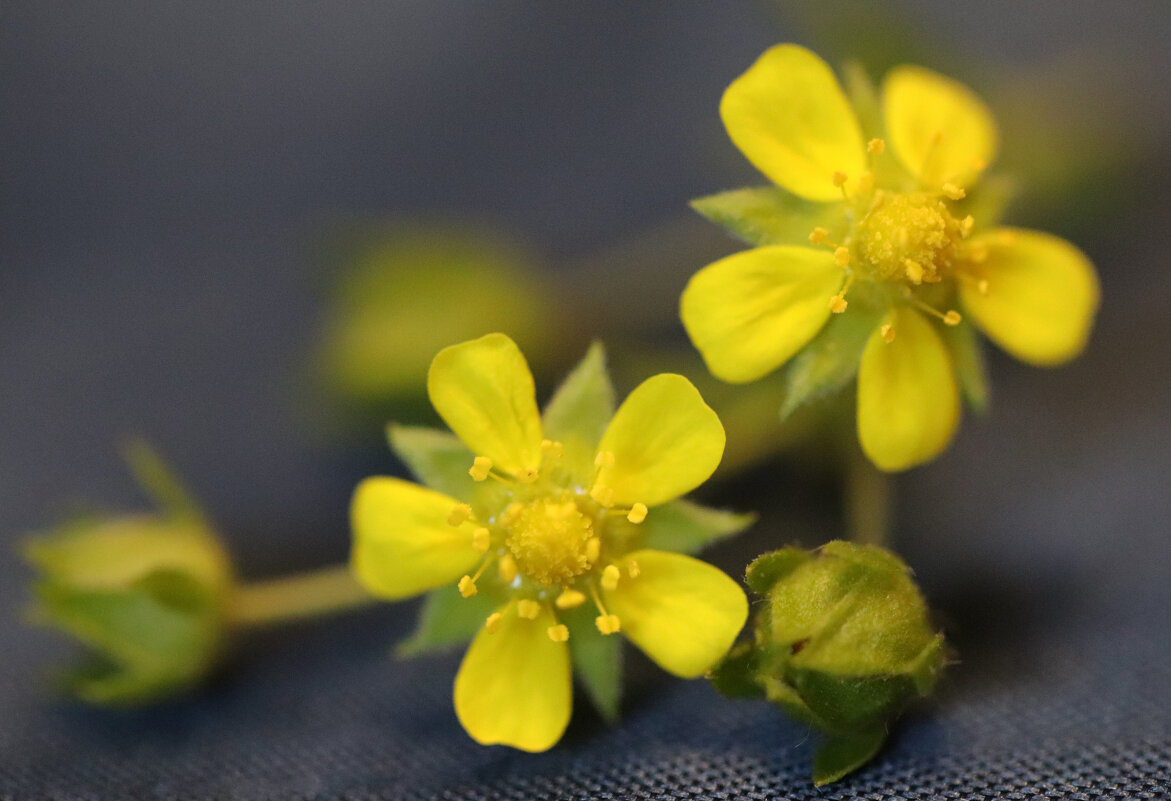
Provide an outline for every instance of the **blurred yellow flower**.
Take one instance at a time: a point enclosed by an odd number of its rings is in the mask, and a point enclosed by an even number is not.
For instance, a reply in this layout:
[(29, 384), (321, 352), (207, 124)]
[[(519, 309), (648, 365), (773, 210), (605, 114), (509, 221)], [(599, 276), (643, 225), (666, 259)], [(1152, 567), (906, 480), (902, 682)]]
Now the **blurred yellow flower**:
[[(500, 333), (443, 349), (431, 364), (427, 387), (434, 407), (463, 443), (463, 486), (447, 477), (443, 483), (454, 495), (391, 477), (369, 477), (357, 487), (352, 506), (353, 568), (368, 591), (393, 600), (456, 584), (466, 603), (487, 593), (497, 600), (479, 626), (455, 679), (454, 700), (460, 723), (479, 744), (506, 744), (531, 752), (549, 749), (562, 736), (571, 712), (571, 636), (624, 634), (665, 670), (683, 677), (698, 677), (724, 654), (747, 618), (747, 601), (738, 585), (719, 570), (689, 556), (644, 547), (643, 531), (654, 524), (658, 509), (706, 481), (721, 460), (725, 438), (721, 422), (686, 378), (668, 374), (654, 376), (635, 389), (611, 418), (612, 394), (596, 347), (540, 416), (530, 369), (514, 342)], [(592, 632), (571, 632), (568, 616), (593, 603)], [(434, 473), (439, 451), (433, 448), (413, 467)]]
[[(857, 428), (863, 452), (882, 470), (902, 470), (934, 458), (947, 446), (958, 424), (960, 409), (955, 362), (944, 339), (966, 317), (1013, 356), (1035, 365), (1055, 365), (1073, 358), (1084, 349), (1099, 301), (1098, 279), (1088, 258), (1068, 242), (1041, 232), (997, 227), (964, 212), (964, 201), (996, 154), (998, 137), (994, 120), (983, 102), (966, 86), (918, 66), (901, 66), (887, 74), (879, 102), (851, 104), (826, 62), (802, 47), (786, 44), (771, 48), (724, 92), (720, 113), (732, 141), (759, 170), (793, 196), (819, 224), (804, 228), (802, 243), (769, 244), (716, 261), (693, 276), (682, 296), (680, 316), (713, 375), (730, 382), (754, 381), (783, 364), (805, 347), (834, 315), (857, 316), (867, 326), (857, 371)], [(867, 142), (863, 127), (879, 134)]]

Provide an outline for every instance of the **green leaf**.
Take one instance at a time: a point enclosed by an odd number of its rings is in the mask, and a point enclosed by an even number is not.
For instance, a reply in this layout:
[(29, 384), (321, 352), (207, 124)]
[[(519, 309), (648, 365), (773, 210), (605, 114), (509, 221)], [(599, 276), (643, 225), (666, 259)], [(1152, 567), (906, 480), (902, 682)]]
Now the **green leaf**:
[(994, 174), (983, 177), (967, 192), (967, 196), (957, 204), (956, 211), (957, 220), (971, 214), (975, 222), (978, 231), (984, 231), (997, 225), (1002, 220), (1020, 192), (1018, 182), (1007, 174)]
[(799, 198), (777, 187), (761, 187), (734, 190), (692, 200), (690, 206), (704, 217), (724, 227), (737, 236), (752, 245), (798, 244), (809, 245), (808, 237), (813, 228), (821, 226), (829, 232), (831, 239), (840, 239), (846, 234), (847, 218), (839, 203), (816, 203)]
[(973, 326), (963, 320), (958, 326), (942, 326), (943, 338), (952, 358), (961, 392), (965, 400), (972, 409), (978, 413), (987, 411), (989, 392), (986, 364), (980, 340)]
[(746, 567), (746, 582), (753, 591), (762, 595), (768, 593), (781, 578), (789, 574), (798, 567), (814, 558), (808, 551), (794, 547), (790, 547), (760, 555)]
[(146, 440), (132, 437), (122, 448), (124, 458), (139, 485), (156, 503), (163, 512), (174, 518), (205, 522), (205, 516), (193, 497), (170, 467)]
[(880, 728), (861, 735), (848, 737), (834, 736), (827, 740), (819, 749), (814, 758), (813, 769), (813, 778), (815, 785), (820, 786), (834, 782), (859, 768), (875, 756), (885, 740), (886, 734), (884, 729)]
[(476, 484), (468, 472), (473, 462), (474, 456), (454, 434), (436, 429), (392, 424), (386, 428), (390, 446), (395, 453), (410, 469), (418, 480), (429, 487), (458, 499), (468, 499), (475, 490)]
[(602, 635), (598, 630), (594, 621), (596, 610), (587, 605), (560, 614), (561, 619), (571, 630), (569, 642), (573, 666), (595, 708), (607, 722), (616, 722), (620, 713), (622, 665), (621, 637), (613, 635)]
[(607, 372), (604, 346), (599, 342), (594, 342), (578, 365), (569, 373), (544, 410), (542, 424), (545, 436), (554, 440), (564, 440), (577, 437), (595, 448), (614, 414), (615, 404), (614, 390)]
[(765, 696), (765, 690), (757, 679), (759, 668), (756, 652), (751, 642), (740, 642), (734, 646), (708, 674), (707, 678), (718, 692), (727, 697), (736, 698), (760, 698)]
[(740, 533), (755, 522), (757, 515), (712, 509), (683, 499), (679, 499), (653, 508), (641, 526), (644, 539), (641, 547), (689, 554), (694, 553), (717, 541)]
[(879, 324), (880, 312), (852, 302), (845, 313), (833, 315), (818, 335), (798, 353), (791, 363), (785, 377), (786, 390), (780, 414), (782, 421), (808, 401), (823, 397), (844, 386), (856, 376), (867, 339)]
[(500, 600), (489, 594), (481, 592), (469, 598), (463, 598), (455, 586), (447, 586), (433, 591), (425, 597), (415, 632), (396, 646), (394, 654), (400, 658), (410, 658), (427, 652), (446, 649), (469, 641), (484, 624), (486, 619), (500, 604)]

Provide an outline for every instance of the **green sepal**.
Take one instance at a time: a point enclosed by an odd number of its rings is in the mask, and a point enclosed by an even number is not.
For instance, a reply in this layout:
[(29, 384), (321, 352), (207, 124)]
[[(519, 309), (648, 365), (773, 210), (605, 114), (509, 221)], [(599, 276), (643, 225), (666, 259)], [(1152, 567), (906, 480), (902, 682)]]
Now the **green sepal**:
[(564, 440), (577, 437), (595, 448), (615, 412), (615, 393), (607, 371), (604, 346), (599, 342), (593, 342), (582, 360), (566, 377), (545, 408), (542, 417), (543, 435), (552, 440)]
[(420, 482), (435, 490), (461, 500), (469, 499), (476, 490), (476, 483), (468, 472), (475, 457), (455, 434), (432, 428), (390, 424), (387, 428), (387, 434), (391, 449), (406, 465)]
[(589, 604), (574, 609), (557, 613), (570, 630), (569, 645), (573, 667), (593, 705), (607, 722), (612, 723), (619, 719), (621, 704), (622, 660), (622, 637), (601, 634), (595, 623), (595, 611)]
[(839, 389), (855, 378), (867, 340), (880, 323), (881, 312), (864, 306), (851, 299), (849, 308), (843, 313), (833, 315), (816, 337), (795, 356), (786, 372), (784, 398), (779, 415), (783, 421), (806, 402), (824, 397)]
[(1000, 223), (1020, 191), (1019, 183), (1011, 176), (1002, 173), (984, 176), (968, 191), (966, 197), (956, 204), (955, 215), (958, 220), (970, 215), (974, 218), (977, 232), (984, 232)]
[(884, 675), (870, 676), (849, 674), (839, 675), (819, 670), (809, 670), (798, 667), (794, 659), (786, 673), (790, 684), (810, 709), (822, 723), (822, 728), (838, 734), (851, 734), (856, 731), (882, 725), (887, 719), (900, 712), (907, 701), (915, 695), (914, 683), (906, 675)]
[(800, 548), (790, 547), (760, 555), (747, 566), (745, 577), (746, 583), (757, 594), (766, 595), (773, 587), (777, 581), (813, 558), (812, 554)]
[(709, 220), (722, 226), (749, 244), (757, 246), (786, 244), (810, 246), (808, 237), (815, 227), (826, 228), (831, 240), (842, 239), (847, 232), (848, 221), (839, 203), (818, 203), (802, 199), (777, 187), (760, 187), (733, 190), (692, 200), (690, 204), (697, 212)]
[(177, 475), (148, 442), (140, 438), (132, 438), (124, 444), (122, 449), (123, 457), (140, 487), (156, 504), (163, 513), (177, 520), (190, 520), (206, 525), (207, 521), (202, 510)]
[(394, 653), (399, 658), (410, 658), (430, 652), (445, 650), (469, 641), (485, 623), (486, 618), (502, 604), (501, 600), (486, 592), (480, 592), (469, 598), (463, 598), (454, 585), (436, 589), (425, 596), (414, 633), (396, 645)]
[(727, 697), (734, 698), (765, 698), (765, 690), (759, 679), (760, 669), (757, 651), (750, 642), (742, 642), (735, 645), (707, 674), (707, 678), (718, 692)]
[(989, 390), (986, 363), (980, 340), (973, 326), (963, 320), (958, 326), (942, 326), (943, 340), (951, 355), (961, 393), (968, 405), (977, 413), (984, 413), (988, 407)]
[(838, 780), (862, 766), (875, 756), (886, 740), (886, 731), (882, 727), (868, 732), (850, 736), (832, 736), (825, 741), (814, 756), (812, 777), (816, 786), (822, 786)]
[(651, 549), (689, 554), (693, 554), (718, 541), (742, 532), (754, 523), (757, 515), (749, 513), (738, 513), (705, 507), (687, 500), (679, 499), (652, 508), (644, 522), (638, 526), (643, 536), (641, 547)]

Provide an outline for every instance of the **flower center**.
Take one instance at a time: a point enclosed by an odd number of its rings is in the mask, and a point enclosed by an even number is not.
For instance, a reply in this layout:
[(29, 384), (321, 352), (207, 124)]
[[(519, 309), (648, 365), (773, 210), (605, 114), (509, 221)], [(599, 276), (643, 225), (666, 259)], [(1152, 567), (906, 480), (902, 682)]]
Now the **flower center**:
[(563, 584), (589, 570), (598, 557), (600, 545), (592, 517), (582, 512), (572, 495), (549, 499), (545, 498), (511, 505), (502, 518), (506, 531), (505, 543), (515, 559), (521, 573), (544, 585)]
[(881, 193), (876, 206), (860, 222), (855, 235), (857, 268), (877, 278), (890, 281), (909, 281), (914, 284), (938, 282), (949, 274), (956, 257), (958, 247), (964, 233), (963, 224), (952, 216), (944, 202), (939, 197), (923, 194), (905, 194)]

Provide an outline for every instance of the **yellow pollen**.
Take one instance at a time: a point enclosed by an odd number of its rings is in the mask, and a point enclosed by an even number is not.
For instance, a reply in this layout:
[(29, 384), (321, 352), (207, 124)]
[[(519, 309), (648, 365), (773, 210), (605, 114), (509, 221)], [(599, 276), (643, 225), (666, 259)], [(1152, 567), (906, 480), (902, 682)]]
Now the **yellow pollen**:
[(571, 495), (558, 498), (542, 498), (522, 505), (520, 512), (508, 525), (505, 542), (521, 573), (543, 585), (563, 584), (592, 568), (591, 543), (597, 541), (592, 518), (583, 513)]
[(988, 291), (989, 286), (987, 280), (979, 280), (977, 284), (977, 289), (978, 293), (982, 295), (986, 295)]
[(875, 155), (881, 155), (885, 149), (885, 141), (880, 138), (876, 138), (869, 141), (867, 148), (868, 152)]
[(473, 547), (480, 553), (483, 554), (487, 552), (490, 546), (490, 533), (489, 528), (481, 527), (474, 530), (472, 536)]
[(563, 624), (551, 626), (547, 629), (547, 634), (550, 640), (557, 643), (567, 642), (569, 638), (569, 630), (567, 626)]
[(608, 635), (616, 633), (620, 631), (620, 621), (617, 615), (609, 614), (604, 614), (597, 617), (595, 621), (597, 627), (600, 633), (604, 635)]
[(590, 497), (602, 506), (607, 508), (613, 505), (614, 490), (601, 484), (595, 484), (590, 491)]
[(844, 186), (848, 178), (847, 174), (842, 171), (834, 171), (832, 178), (834, 186), (840, 188)]
[(588, 561), (592, 564), (596, 562), (600, 555), (601, 543), (599, 539), (596, 537), (586, 542), (586, 553)]
[(554, 602), (555, 606), (561, 610), (567, 610), (579, 607), (586, 602), (587, 598), (585, 594), (579, 591), (570, 589), (566, 589), (558, 596)]
[(948, 310), (942, 318), (944, 323), (950, 326), (954, 326), (959, 325), (962, 320), (962, 316), (956, 310)]
[(966, 193), (964, 189), (953, 183), (944, 183), (941, 189), (942, 193), (950, 199), (958, 201), (966, 196)]
[(610, 564), (603, 570), (600, 581), (602, 588), (608, 591), (612, 591), (616, 589), (620, 580), (621, 574), (617, 566)]
[(482, 456), (476, 456), (472, 466), (468, 471), (473, 480), (480, 482), (487, 479), (493, 463), (490, 458)]
[(890, 324), (884, 324), (880, 330), (881, 335), (884, 341), (888, 344), (892, 343), (895, 338), (895, 331)]
[(506, 584), (511, 584), (516, 577), (518, 571), (518, 567), (514, 558), (509, 554), (505, 554), (500, 557), (498, 564), (498, 575), (501, 581)]
[(959, 244), (963, 238), (963, 225), (952, 216), (944, 202), (937, 197), (920, 194), (880, 194), (873, 208), (858, 224), (854, 233), (853, 256), (854, 269), (886, 281), (921, 283), (936, 283), (949, 275), (958, 256)]
[(476, 584), (470, 575), (465, 575), (460, 580), (457, 586), (460, 593), (463, 598), (469, 598), (477, 594), (477, 589)]
[(966, 238), (970, 236), (975, 226), (975, 218), (971, 215), (967, 215), (961, 222), (961, 237)]
[(516, 477), (519, 482), (527, 484), (535, 482), (539, 475), (537, 468), (525, 467), (516, 473)]
[(563, 455), (564, 451), (564, 447), (561, 442), (544, 439), (541, 444), (542, 451), (546, 458), (553, 460), (559, 460)]
[(637, 578), (640, 574), (640, 568), (637, 562), (631, 559), (627, 567), (628, 576), (632, 579)]
[(648, 509), (646, 505), (640, 502), (635, 502), (627, 516), (627, 520), (633, 524), (641, 524), (646, 518), (648, 513)]
[(840, 314), (846, 311), (848, 303), (843, 296), (840, 294), (832, 297), (829, 302), (829, 308), (832, 313), (836, 314)]
[(503, 617), (501, 613), (495, 612), (488, 616), (485, 622), (485, 628), (489, 634), (494, 634), (500, 629)]
[(820, 244), (826, 241), (828, 237), (828, 232), (825, 228), (819, 227), (815, 227), (810, 233), (808, 238), (810, 243), (815, 245)]
[(473, 513), (469, 504), (457, 504), (451, 511), (447, 518), (448, 525), (457, 526), (470, 519)]
[(844, 247), (838, 247), (834, 252), (834, 261), (836, 265), (843, 268), (849, 266), (850, 262), (850, 252), (848, 248)]
[(594, 462), (596, 468), (612, 468), (615, 463), (615, 456), (613, 452), (609, 451), (599, 451), (596, 455)]
[(518, 600), (517, 609), (518, 616), (524, 619), (533, 620), (539, 616), (541, 609), (541, 604), (537, 601), (529, 599)]

